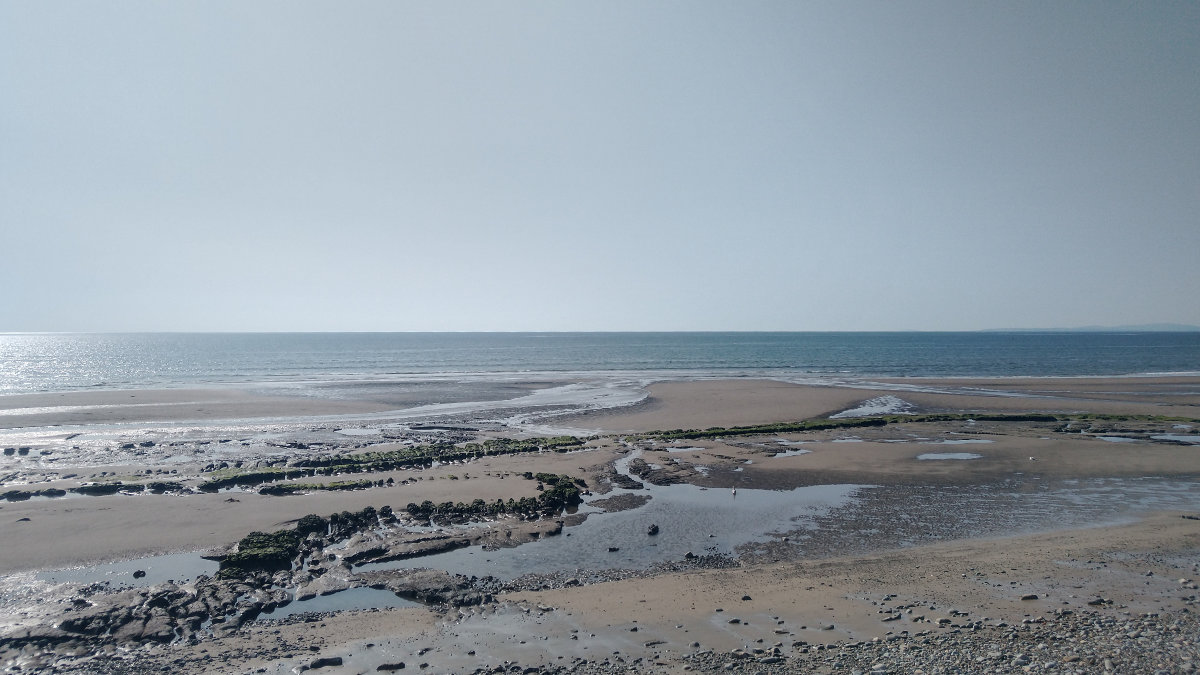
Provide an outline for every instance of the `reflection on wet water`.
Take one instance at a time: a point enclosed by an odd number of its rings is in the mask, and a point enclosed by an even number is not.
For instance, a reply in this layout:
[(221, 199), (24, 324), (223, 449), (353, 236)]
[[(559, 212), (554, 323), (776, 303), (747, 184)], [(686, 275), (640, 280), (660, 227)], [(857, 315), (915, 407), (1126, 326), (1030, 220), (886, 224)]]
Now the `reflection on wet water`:
[[(489, 551), (474, 546), (428, 557), (363, 566), (362, 570), (397, 569), (429, 567), (467, 575), (490, 575), (507, 580), (529, 573), (548, 573), (583, 569), (646, 568), (656, 563), (683, 558), (689, 552), (699, 555), (709, 552), (732, 553), (736, 547), (771, 533), (813, 526), (816, 516), (825, 515), (853, 500), (861, 485), (824, 485), (798, 488), (787, 491), (740, 489), (736, 493), (723, 489), (709, 489), (685, 484), (657, 486), (646, 482), (646, 490), (613, 490), (603, 498), (629, 493), (650, 495), (650, 501), (636, 510), (591, 514), (583, 524), (565, 529), (562, 535), (518, 547)], [(617, 472), (628, 476), (628, 463), (641, 454), (635, 451), (617, 462)], [(656, 535), (646, 533), (652, 524), (659, 527)]]
[(925, 453), (918, 455), (916, 459), (924, 461), (929, 460), (971, 460), (983, 458), (981, 454), (960, 452), (958, 453)]
[[(114, 586), (144, 587), (173, 581), (180, 582), (205, 574), (210, 575), (215, 574), (219, 567), (218, 562), (202, 558), (200, 553), (180, 553), (154, 556), (117, 562), (63, 569), (41, 571), (35, 576), (39, 580), (54, 583), (77, 583), (86, 584), (102, 582), (109, 582)], [(145, 572), (144, 576), (134, 576), (135, 572)]]
[(419, 603), (402, 598), (387, 590), (364, 587), (348, 589), (327, 595), (322, 595), (300, 601), (295, 601), (269, 612), (262, 612), (260, 619), (281, 619), (297, 614), (309, 612), (326, 612), (380, 608), (422, 607)]
[(1153, 439), (1158, 440), (1170, 441), (1174, 442), (1190, 444), (1200, 444), (1200, 435), (1190, 434), (1161, 434), (1152, 436)]
[[(829, 485), (790, 491), (705, 489), (687, 485), (647, 486), (652, 499), (644, 506), (630, 511), (591, 515), (583, 525), (567, 528), (561, 536), (514, 548), (487, 552), (475, 546), (425, 558), (366, 566), (362, 569), (440, 568), (454, 573), (510, 579), (529, 573), (548, 573), (592, 569), (644, 569), (658, 562), (682, 558), (686, 553), (735, 552), (740, 555), (760, 554), (770, 542), (785, 543), (794, 555), (805, 557), (847, 554), (961, 538), (1003, 536), (1065, 528), (1119, 523), (1147, 510), (1200, 510), (1200, 484), (1189, 479), (1127, 478), (1056, 480), (1020, 476), (994, 484), (945, 486), (885, 486)], [(646, 534), (650, 524), (661, 526), (658, 535)]]
[(817, 529), (791, 537), (791, 555), (808, 556), (844, 555), (965, 538), (1009, 536), (1060, 529), (1108, 525), (1127, 521), (1141, 513), (1160, 510), (1200, 510), (1200, 483), (1190, 479), (1141, 478), (1041, 479), (1035, 476), (1020, 476), (994, 484), (935, 486), (882, 486), (862, 489), (856, 500), (818, 520)]

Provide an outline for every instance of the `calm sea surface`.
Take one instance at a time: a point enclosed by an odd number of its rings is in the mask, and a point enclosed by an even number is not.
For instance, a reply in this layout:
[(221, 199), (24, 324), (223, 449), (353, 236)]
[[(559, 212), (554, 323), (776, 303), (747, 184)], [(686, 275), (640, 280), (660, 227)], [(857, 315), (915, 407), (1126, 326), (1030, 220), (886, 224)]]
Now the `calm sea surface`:
[(178, 387), (195, 385), (404, 379), (470, 375), (486, 378), (502, 374), (620, 372), (733, 375), (940, 376), (1084, 376), (1200, 372), (1200, 333), (980, 333), (281, 333), (21, 334), (0, 334), (0, 394), (104, 388)]

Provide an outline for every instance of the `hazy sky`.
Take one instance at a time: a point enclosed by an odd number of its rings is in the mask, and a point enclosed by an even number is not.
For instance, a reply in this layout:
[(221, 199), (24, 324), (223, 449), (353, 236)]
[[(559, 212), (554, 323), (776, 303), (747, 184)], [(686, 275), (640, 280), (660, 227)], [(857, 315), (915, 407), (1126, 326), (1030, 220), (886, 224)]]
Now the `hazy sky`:
[(1188, 2), (469, 2), (0, 2), (0, 330), (938, 330), (1175, 322), (1200, 324), (1200, 3)]

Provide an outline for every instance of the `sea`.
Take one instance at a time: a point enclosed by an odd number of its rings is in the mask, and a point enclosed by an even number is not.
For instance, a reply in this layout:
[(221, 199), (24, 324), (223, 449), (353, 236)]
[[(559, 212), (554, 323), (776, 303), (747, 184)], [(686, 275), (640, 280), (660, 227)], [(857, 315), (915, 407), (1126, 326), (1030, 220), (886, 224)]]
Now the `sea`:
[(313, 391), (344, 392), (327, 384), (452, 380), (482, 382), (541, 376), (562, 380), (585, 374), (605, 376), (636, 374), (652, 378), (768, 376), (787, 379), (854, 378), (1116, 376), (1200, 373), (1200, 332), (714, 332), (576, 333), (544, 333), (0, 333), (0, 395), (103, 389), (173, 388), (203, 386), (314, 385)]

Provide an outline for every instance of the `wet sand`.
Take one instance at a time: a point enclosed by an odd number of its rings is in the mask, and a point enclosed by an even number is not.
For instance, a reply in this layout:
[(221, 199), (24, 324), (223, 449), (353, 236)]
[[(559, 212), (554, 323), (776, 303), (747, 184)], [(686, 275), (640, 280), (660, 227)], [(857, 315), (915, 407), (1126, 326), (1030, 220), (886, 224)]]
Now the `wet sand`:
[[(225, 546), (256, 530), (268, 531), (291, 526), (309, 512), (324, 515), (388, 504), (399, 510), (411, 502), (488, 500), (536, 496), (535, 485), (518, 477), (526, 471), (580, 472), (581, 466), (590, 471), (614, 457), (609, 451), (598, 451), (590, 455), (517, 456), (479, 461), (468, 468), (448, 466), (418, 471), (397, 471), (372, 476), (378, 479), (412, 480), (409, 484), (369, 490), (337, 492), (320, 492), (284, 497), (271, 497), (241, 490), (215, 494), (163, 495), (144, 494), (33, 500), (7, 503), (0, 501), (0, 541), (21, 543), (15, 546), (0, 546), (0, 574), (43, 568), (52, 568), (184, 551), (208, 550)], [(79, 481), (54, 481), (46, 485), (70, 485)]]
[(981, 379), (885, 379), (818, 386), (766, 380), (722, 380), (656, 383), (650, 387), (646, 401), (630, 409), (595, 413), (575, 418), (578, 425), (613, 432), (628, 432), (758, 424), (826, 416), (853, 407), (856, 403), (882, 396), (896, 396), (915, 405), (915, 412), (994, 412), (1001, 413), (1082, 412), (1200, 417), (1200, 377), (1170, 377)]
[[(646, 401), (628, 409), (556, 419), (554, 424), (617, 434), (589, 441), (584, 452), (492, 456), (464, 464), (371, 475), (372, 480), (394, 479), (390, 487), (270, 498), (247, 489), (213, 494), (118, 495), (0, 502), (0, 571), (9, 587), (37, 569), (171, 552), (222, 549), (251, 531), (288, 527), (302, 516), (429, 501), (518, 498), (536, 495), (524, 471), (573, 474), (603, 492), (614, 461), (630, 451), (620, 434), (665, 429), (743, 425), (826, 417), (886, 395), (902, 399), (914, 412), (1091, 413), (1169, 416), (1190, 420), (1082, 421), (1064, 432), (1057, 424), (959, 420), (669, 443), (639, 441), (653, 481), (677, 481), (714, 489), (784, 489), (826, 483), (864, 484), (911, 491), (991, 484), (1011, 479), (1057, 481), (1155, 476), (1188, 482), (1200, 476), (1200, 446), (1153, 438), (1198, 433), (1200, 377), (999, 380), (903, 380), (812, 386), (760, 380), (707, 380), (651, 384)], [(1117, 524), (1021, 536), (932, 540), (896, 550), (885, 536), (875, 548), (867, 534), (854, 554), (788, 554), (780, 549), (756, 550), (733, 569), (693, 570), (573, 586), (502, 593), (494, 604), (444, 610), (421, 608), (337, 613), (316, 621), (249, 622), (236, 631), (191, 644), (147, 645), (130, 652), (147, 670), (171, 663), (176, 672), (287, 672), (320, 656), (337, 656), (362, 673), (386, 663), (428, 664), (437, 672), (467, 672), (512, 661), (545, 668), (587, 661), (598, 672), (614, 672), (640, 659), (636, 670), (667, 672), (707, 668), (697, 653), (785, 645), (783, 667), (805, 663), (807, 645), (846, 643), (923, 630), (948, 631), (968, 618), (1013, 624), (1066, 609), (1129, 616), (1144, 612), (1177, 614), (1193, 605), (1179, 582), (1199, 576), (1200, 524), (1190, 511), (1140, 512)], [(53, 394), (0, 398), (0, 427), (172, 421), (376, 413), (384, 406), (369, 402), (295, 399), (217, 390)], [(98, 468), (36, 461), (33, 454), (0, 457), (1, 490), (77, 486), (96, 477)], [(5, 665), (134, 673), (130, 655), (102, 647), (109, 656), (75, 658), (27, 647), (5, 651)], [(194, 485), (205, 475), (209, 446), (188, 447), (195, 459), (166, 464), (159, 457), (103, 469), (127, 481), (166, 477)], [(41, 617), (53, 620), (52, 605), (23, 615), (9, 602), (0, 640)], [(977, 453), (979, 459), (918, 461), (920, 454)], [(262, 455), (298, 456), (327, 448), (288, 448), (280, 444)], [(70, 438), (52, 452), (69, 457)], [(371, 450), (403, 446), (373, 440)], [(774, 457), (775, 452), (797, 449), (805, 453)], [(1110, 602), (1088, 605), (1100, 595)]]
[(391, 409), (387, 405), (369, 402), (267, 395), (238, 390), (210, 388), (202, 389), (142, 390), (78, 392), (14, 395), (0, 397), (0, 428), (63, 426), (142, 422), (178, 423), (199, 420), (244, 419), (370, 413)]

